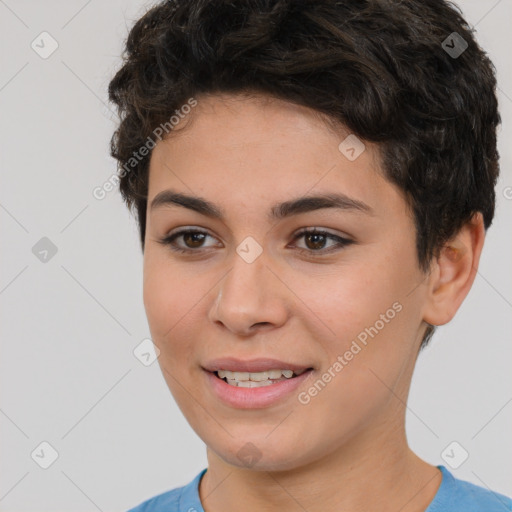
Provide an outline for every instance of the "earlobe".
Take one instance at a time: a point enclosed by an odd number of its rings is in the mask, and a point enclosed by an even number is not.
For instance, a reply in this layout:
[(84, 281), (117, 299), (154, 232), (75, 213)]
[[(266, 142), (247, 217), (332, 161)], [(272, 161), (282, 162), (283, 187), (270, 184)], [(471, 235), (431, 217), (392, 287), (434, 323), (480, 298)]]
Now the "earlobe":
[(476, 275), (485, 237), (485, 229), (481, 212), (476, 212), (471, 220), (463, 226), (456, 236), (447, 242), (441, 250), (437, 259), (433, 262), (432, 270), (427, 281), (427, 294), (423, 316), (424, 321), (433, 325), (443, 325), (449, 322), (453, 317), (471, 288)]

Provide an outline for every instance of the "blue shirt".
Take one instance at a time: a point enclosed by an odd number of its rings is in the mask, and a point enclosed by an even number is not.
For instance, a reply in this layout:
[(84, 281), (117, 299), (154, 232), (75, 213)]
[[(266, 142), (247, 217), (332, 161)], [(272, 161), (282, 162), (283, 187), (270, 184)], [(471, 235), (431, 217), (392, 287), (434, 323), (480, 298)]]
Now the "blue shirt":
[[(463, 480), (457, 479), (443, 466), (436, 466), (442, 471), (442, 480), (439, 489), (425, 512), (512, 512), (512, 500), (504, 495), (497, 493)], [(204, 469), (187, 485), (160, 494), (138, 505), (126, 512), (204, 512), (199, 496), (199, 482), (207, 469)]]

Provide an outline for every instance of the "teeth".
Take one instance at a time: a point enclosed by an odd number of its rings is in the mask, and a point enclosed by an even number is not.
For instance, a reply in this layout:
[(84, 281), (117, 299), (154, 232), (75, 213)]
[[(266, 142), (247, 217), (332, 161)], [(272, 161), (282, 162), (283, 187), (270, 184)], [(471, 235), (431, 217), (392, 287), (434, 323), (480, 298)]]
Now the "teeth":
[[(226, 378), (230, 380), (242, 381), (246, 381), (261, 382), (270, 379), (279, 379), (283, 376), (286, 378), (292, 378), (294, 371), (287, 369), (283, 370), (272, 370), (260, 372), (233, 372), (226, 370), (218, 370), (218, 376), (222, 379)], [(304, 372), (302, 371), (296, 373), (299, 374)]]
[[(250, 380), (254, 382), (258, 382), (267, 381), (269, 378), (270, 372), (258, 372), (254, 373), (250, 373)], [(282, 375), (279, 371), (279, 376), (276, 378), (278, 378)], [(277, 377), (272, 377), (275, 378)]]
[(250, 388), (261, 387), (271, 385), (274, 383), (270, 380), (265, 381), (261, 382), (254, 382), (249, 380), (247, 381), (241, 381), (239, 382), (235, 380), (228, 380), (228, 383), (235, 386), (240, 387)]
[[(217, 373), (220, 378), (226, 380), (228, 384), (239, 387), (244, 387), (248, 388), (265, 386), (270, 385), (277, 381), (280, 381), (292, 378), (294, 375), (294, 371), (289, 369), (281, 370), (276, 369), (262, 372), (234, 372), (226, 370), (218, 370)], [(295, 375), (300, 375), (306, 371), (305, 369), (296, 372)]]

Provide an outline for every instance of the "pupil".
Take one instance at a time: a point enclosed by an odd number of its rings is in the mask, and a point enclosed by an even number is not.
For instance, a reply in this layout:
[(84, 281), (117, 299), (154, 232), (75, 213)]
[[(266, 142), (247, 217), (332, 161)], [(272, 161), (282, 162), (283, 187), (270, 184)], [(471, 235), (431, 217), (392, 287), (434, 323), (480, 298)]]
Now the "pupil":
[[(306, 237), (308, 239), (316, 238), (316, 243), (315, 241), (313, 241), (314, 247), (309, 247), (312, 248), (320, 249), (322, 248), (324, 244), (321, 242), (325, 242), (325, 235), (319, 234), (311, 234)], [(322, 239), (320, 243), (318, 242), (318, 238), (317, 238), (314, 237), (318, 237), (321, 239)]]
[[(192, 239), (192, 247), (196, 247), (200, 246), (203, 239), (205, 235), (201, 233), (189, 233), (185, 235), (185, 241), (188, 246), (188, 240), (189, 242), (191, 237)], [(194, 242), (194, 237), (199, 237), (199, 241), (196, 238)], [(197, 242), (199, 243), (194, 243)]]

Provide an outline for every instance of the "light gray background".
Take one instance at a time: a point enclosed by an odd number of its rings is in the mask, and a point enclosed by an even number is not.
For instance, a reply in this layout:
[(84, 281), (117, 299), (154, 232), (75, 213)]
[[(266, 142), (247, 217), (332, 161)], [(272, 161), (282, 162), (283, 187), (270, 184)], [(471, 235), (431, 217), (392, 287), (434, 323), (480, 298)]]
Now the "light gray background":
[[(119, 57), (128, 28), (153, 3), (136, 0), (49, 1), (0, 0), (1, 67), (0, 76), (0, 163), (2, 175), (0, 206), (2, 237), (0, 290), (2, 335), (0, 424), (2, 437), (0, 511), (123, 511), (158, 493), (189, 482), (206, 464), (205, 446), (188, 425), (170, 395), (157, 363), (147, 367), (132, 355), (135, 347), (150, 335), (142, 303), (142, 257), (135, 223), (115, 190), (100, 202), (91, 193), (115, 172), (115, 161), (108, 156), (108, 144), (117, 121), (107, 100), (107, 85), (119, 64)], [(479, 272), (472, 290), (452, 323), (439, 329), (430, 346), (421, 354), (413, 380), (406, 427), (412, 449), (431, 464), (446, 464), (440, 454), (454, 440), (469, 452), (469, 458), (453, 473), (458, 477), (512, 496), (512, 376), (510, 371), (512, 322), (511, 235), (512, 197), (511, 151), (512, 85), (510, 63), (512, 0), (467, 0), (458, 2), (498, 69), (500, 106), (504, 123), (499, 134), (502, 174), (497, 189), (498, 203), (495, 221), (487, 236)], [(42, 59), (30, 46), (43, 30), (49, 32), (60, 46), (48, 59)], [(43, 440), (51, 444), (60, 456), (48, 469), (42, 469), (30, 456)], [(57, 245), (58, 253), (45, 263), (36, 258), (31, 248), (44, 236)]]

